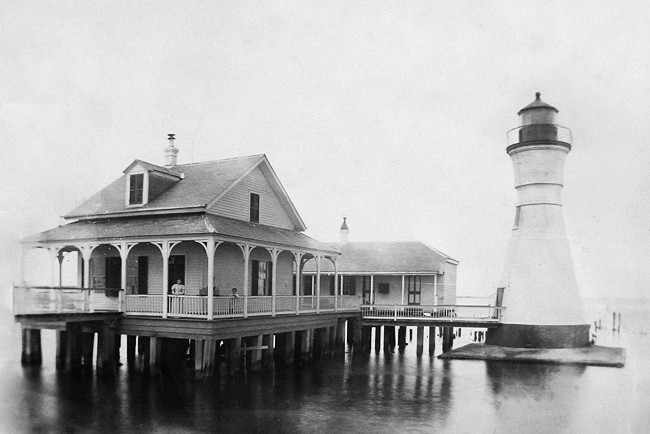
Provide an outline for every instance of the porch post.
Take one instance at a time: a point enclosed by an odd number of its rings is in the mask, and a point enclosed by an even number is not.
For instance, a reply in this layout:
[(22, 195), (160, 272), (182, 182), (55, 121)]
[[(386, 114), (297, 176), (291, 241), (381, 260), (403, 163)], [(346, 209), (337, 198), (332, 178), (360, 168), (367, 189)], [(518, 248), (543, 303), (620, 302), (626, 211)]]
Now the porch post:
[[(214, 319), (214, 258), (216, 249), (220, 243), (215, 243), (214, 239), (210, 238), (207, 242), (206, 251), (208, 263), (207, 277), (208, 281), (207, 290), (207, 310), (208, 308), (207, 317), (208, 321)], [(204, 344), (200, 341), (202, 346)]]
[(249, 271), (249, 263), (251, 248), (251, 246), (247, 244), (238, 244), (242, 250), (244, 257), (244, 279), (243, 283), (244, 305), (244, 310), (243, 314), (245, 319), (248, 315), (248, 293)]
[(437, 287), (437, 274), (434, 274), (434, 305), (438, 305)]
[(127, 277), (127, 261), (129, 249), (126, 243), (122, 242), (121, 244), (115, 245), (118, 249), (121, 259), (121, 281), (120, 283), (121, 287), (125, 292), (126, 295)]
[(338, 311), (339, 307), (338, 283), (338, 267), (336, 258), (332, 258), (332, 260), (334, 267), (334, 283), (335, 305), (335, 311)]
[(374, 275), (370, 275), (370, 294), (371, 304), (375, 304), (376, 300), (375, 301), (376, 296), (374, 290)]
[(90, 267), (90, 261), (93, 249), (93, 246), (81, 246), (80, 250), (81, 250), (83, 261), (83, 279), (82, 288), (90, 288), (90, 276), (91, 272)]
[(340, 291), (340, 295), (343, 296), (344, 280), (344, 275), (340, 275), (340, 285), (339, 287)]
[(292, 252), (294, 256), (296, 267), (296, 274), (295, 278), (296, 284), (296, 314), (299, 314), (300, 300), (301, 273), (301, 259), (303, 255), (301, 252)]
[[(405, 293), (405, 277), (403, 274), (401, 277), (401, 304), (404, 305)], [(435, 284), (434, 286), (434, 297), (435, 295)]]
[(280, 252), (276, 248), (270, 249), (267, 248), (270, 254), (272, 261), (272, 268), (271, 275), (272, 273), (271, 285), (272, 307), (272, 316), (276, 316), (276, 282), (277, 260)]
[[(320, 275), (321, 270), (321, 266), (322, 256), (317, 254), (316, 259), (317, 270), (316, 273), (316, 294), (317, 306), (316, 304), (317, 309), (316, 309), (318, 314), (320, 311), (320, 287), (321, 281), (320, 283), (321, 273)], [(312, 287), (313, 289), (313, 284)]]
[(168, 281), (169, 265), (168, 261), (170, 253), (170, 245), (169, 241), (163, 241), (161, 249), (162, 257), (163, 274), (162, 285), (163, 285), (162, 292), (163, 297), (162, 304), (162, 317), (167, 319), (168, 313)]
[(57, 285), (57, 281), (59, 274), (58, 270), (60, 266), (58, 259), (58, 247), (52, 246), (48, 249), (50, 254), (51, 260), (51, 283), (53, 287), (60, 286), (60, 281)]

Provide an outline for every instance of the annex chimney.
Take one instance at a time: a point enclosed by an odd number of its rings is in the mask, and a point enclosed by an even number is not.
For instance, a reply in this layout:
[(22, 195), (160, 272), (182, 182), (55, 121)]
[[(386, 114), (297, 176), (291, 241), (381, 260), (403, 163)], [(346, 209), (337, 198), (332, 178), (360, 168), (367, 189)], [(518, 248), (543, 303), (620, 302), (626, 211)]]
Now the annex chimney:
[(165, 168), (173, 168), (177, 163), (177, 157), (179, 150), (174, 145), (175, 138), (175, 134), (168, 134), (168, 138), (169, 144), (167, 148), (166, 147), (164, 152), (165, 158)]
[(340, 229), (340, 244), (347, 244), (348, 242), (349, 230), (346, 222), (347, 218), (343, 216), (343, 222)]

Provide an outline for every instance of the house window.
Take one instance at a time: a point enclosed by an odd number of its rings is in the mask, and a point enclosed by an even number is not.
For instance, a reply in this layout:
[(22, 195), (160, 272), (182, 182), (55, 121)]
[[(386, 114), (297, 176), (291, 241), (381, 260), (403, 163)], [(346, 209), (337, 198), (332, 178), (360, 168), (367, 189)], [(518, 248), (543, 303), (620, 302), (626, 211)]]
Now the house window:
[(259, 223), (260, 211), (260, 198), (259, 194), (251, 193), (250, 196), (250, 222)]
[(387, 283), (379, 283), (378, 286), (378, 293), (383, 294), (388, 294), (389, 292), (389, 284)]
[(268, 295), (272, 295), (272, 263), (264, 261), (252, 260), (252, 282), (251, 295), (255, 296)]
[(355, 295), (356, 293), (356, 277), (354, 276), (349, 277), (351, 278), (345, 279), (344, 277), (343, 290), (343, 295)]
[(134, 174), (129, 177), (130, 186), (129, 187), (129, 205), (139, 204), (143, 204), (143, 194), (144, 174)]

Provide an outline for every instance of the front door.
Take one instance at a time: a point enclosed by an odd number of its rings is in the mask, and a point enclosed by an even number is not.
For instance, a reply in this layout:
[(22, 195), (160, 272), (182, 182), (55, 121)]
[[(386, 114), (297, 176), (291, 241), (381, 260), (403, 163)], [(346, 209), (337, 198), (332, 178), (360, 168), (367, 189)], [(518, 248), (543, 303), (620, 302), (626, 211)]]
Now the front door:
[(139, 294), (148, 294), (148, 256), (138, 256), (138, 285), (137, 289)]
[(121, 287), (121, 257), (106, 257), (105, 264), (105, 288), (117, 289)]
[(421, 305), (421, 276), (406, 276), (406, 283), (408, 291), (408, 305)]
[(183, 285), (187, 284), (185, 280), (185, 255), (170, 255), (168, 263), (168, 291), (171, 295), (171, 288), (179, 279)]
[(371, 280), (370, 276), (363, 276), (362, 279), (362, 295), (363, 303), (366, 304), (370, 304), (371, 302)]

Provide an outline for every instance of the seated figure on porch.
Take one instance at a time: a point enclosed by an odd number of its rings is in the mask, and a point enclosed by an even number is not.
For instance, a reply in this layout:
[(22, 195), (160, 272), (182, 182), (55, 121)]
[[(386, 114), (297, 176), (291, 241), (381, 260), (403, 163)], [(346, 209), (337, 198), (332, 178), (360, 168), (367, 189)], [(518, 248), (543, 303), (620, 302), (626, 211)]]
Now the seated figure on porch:
[(176, 284), (173, 285), (171, 289), (173, 295), (184, 295), (185, 293), (185, 288), (180, 279), (178, 279)]

